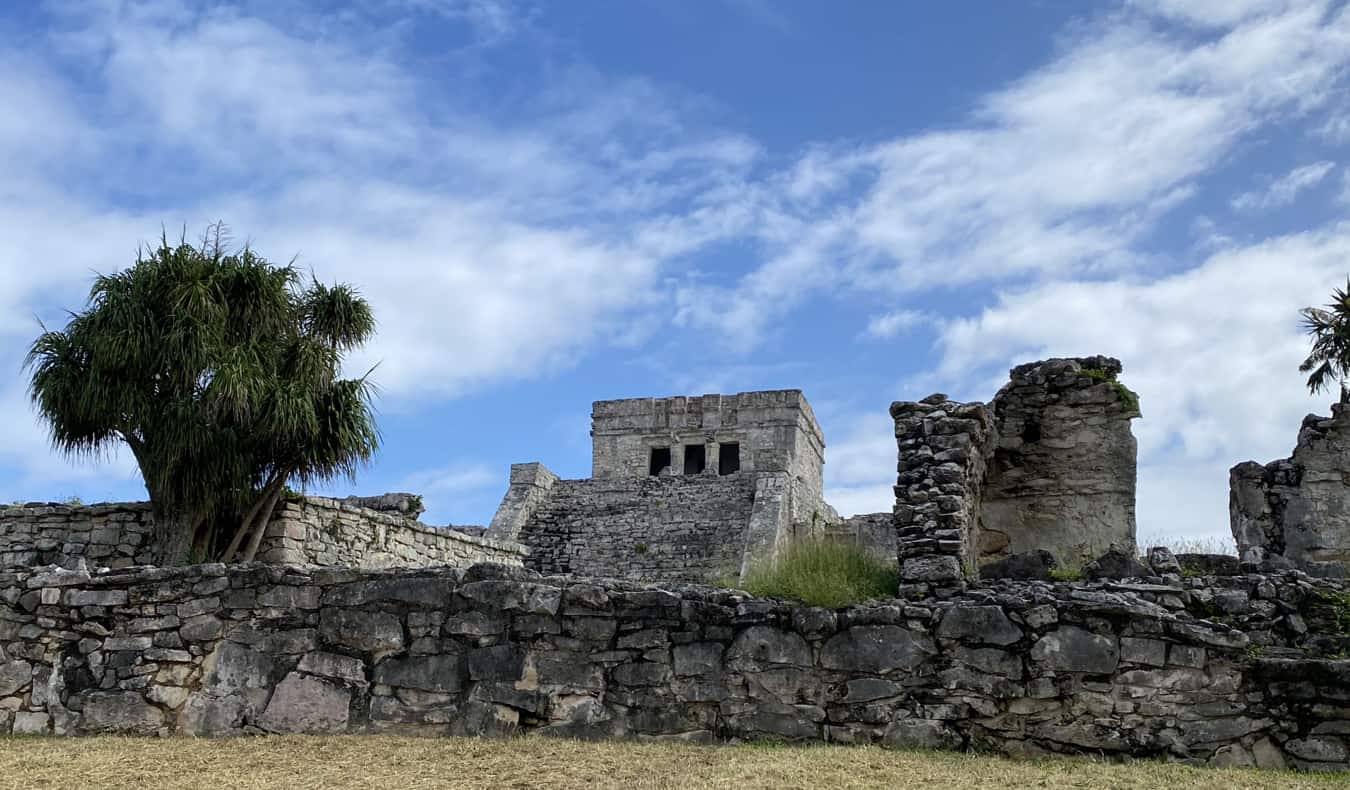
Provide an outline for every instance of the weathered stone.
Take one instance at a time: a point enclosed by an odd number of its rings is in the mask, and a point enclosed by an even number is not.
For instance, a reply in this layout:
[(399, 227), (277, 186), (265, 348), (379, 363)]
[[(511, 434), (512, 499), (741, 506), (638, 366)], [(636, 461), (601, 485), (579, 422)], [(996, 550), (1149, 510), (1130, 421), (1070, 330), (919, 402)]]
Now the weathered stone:
[(732, 643), (726, 654), (726, 666), (735, 671), (753, 671), (775, 665), (809, 666), (813, 663), (811, 650), (803, 638), (794, 633), (782, 631), (765, 626), (753, 626), (743, 631)]
[(359, 659), (348, 656), (325, 652), (312, 652), (305, 655), (296, 666), (299, 671), (314, 675), (341, 680), (351, 685), (362, 686), (366, 684), (365, 664)]
[(325, 642), (343, 647), (360, 650), (378, 655), (394, 652), (402, 649), (404, 645), (403, 629), (397, 617), (389, 613), (342, 609), (323, 609), (320, 618), (320, 634)]
[(1084, 567), (1084, 575), (1090, 579), (1115, 579), (1140, 578), (1151, 575), (1150, 569), (1140, 563), (1133, 552), (1116, 548), (1113, 548)]
[(959, 734), (955, 732), (942, 721), (914, 719), (901, 719), (890, 723), (883, 736), (883, 743), (888, 747), (907, 749), (955, 749), (961, 746), (962, 740)]
[(829, 669), (839, 669), (869, 673), (884, 674), (897, 669), (913, 670), (938, 651), (929, 637), (895, 626), (856, 626), (831, 637), (821, 649), (820, 665)]
[(1021, 629), (1011, 622), (1001, 608), (994, 606), (959, 606), (949, 609), (944, 616), (937, 630), (938, 636), (945, 639), (957, 639), (969, 642), (999, 645), (1008, 645), (1016, 642), (1023, 637)]
[(148, 735), (153, 734), (164, 724), (163, 715), (159, 709), (145, 700), (141, 694), (134, 692), (114, 692), (110, 693), (93, 693), (84, 698), (83, 727), (86, 732)]
[(686, 677), (715, 675), (721, 671), (724, 649), (721, 644), (710, 642), (695, 642), (675, 646), (673, 650), (673, 668), (675, 676)]
[(20, 691), (29, 686), (33, 678), (33, 666), (29, 662), (17, 659), (0, 662), (0, 697), (8, 696)]
[(1119, 649), (1115, 637), (1091, 633), (1075, 626), (1063, 625), (1044, 635), (1033, 644), (1031, 652), (1032, 659), (1052, 669), (1099, 674), (1114, 672), (1119, 664)]
[(1051, 359), (1017, 366), (1010, 373), (1010, 382), (997, 393), (992, 403), (997, 440), (981, 495), (980, 529), (1006, 535), (1006, 552), (1016, 554), (1043, 549), (1053, 554), (1059, 566), (1075, 567), (1115, 546), (1133, 552), (1135, 536), (1136, 443), (1129, 422), (1139, 416), (1137, 399), (1115, 380), (1121, 369), (1120, 361), (1105, 357)]
[(374, 683), (418, 690), (446, 693), (461, 691), (467, 680), (467, 671), (463, 657), (457, 654), (445, 654), (428, 656), (386, 659), (375, 666)]
[(343, 732), (347, 727), (351, 697), (350, 691), (320, 679), (292, 672), (281, 681), (258, 722), (260, 727), (271, 732), (317, 734)]
[(1054, 555), (1042, 549), (1005, 556), (1001, 559), (980, 565), (979, 576), (985, 579), (1025, 579), (1050, 580), (1050, 571), (1057, 565)]

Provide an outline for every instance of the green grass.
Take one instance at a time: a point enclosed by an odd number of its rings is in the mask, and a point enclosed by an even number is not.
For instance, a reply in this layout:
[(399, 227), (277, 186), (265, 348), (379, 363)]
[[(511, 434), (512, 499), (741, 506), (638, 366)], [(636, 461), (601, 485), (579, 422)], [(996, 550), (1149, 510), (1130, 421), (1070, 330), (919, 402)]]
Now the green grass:
[(1084, 573), (1081, 567), (1056, 567), (1049, 569), (1048, 574), (1051, 579), (1055, 581), (1067, 582), (1072, 581), (1080, 581), (1084, 579)]
[(1125, 406), (1133, 411), (1139, 411), (1139, 402), (1138, 395), (1116, 379), (1114, 375), (1103, 369), (1095, 368), (1085, 368), (1080, 371), (1081, 375), (1097, 381), (1111, 384), (1116, 392), (1118, 397)]
[(873, 599), (890, 599), (896, 597), (899, 580), (898, 569), (894, 566), (872, 557), (858, 547), (829, 540), (813, 538), (797, 542), (783, 551), (776, 561), (752, 568), (745, 581), (737, 586), (757, 596), (796, 600), (815, 606), (838, 608)]

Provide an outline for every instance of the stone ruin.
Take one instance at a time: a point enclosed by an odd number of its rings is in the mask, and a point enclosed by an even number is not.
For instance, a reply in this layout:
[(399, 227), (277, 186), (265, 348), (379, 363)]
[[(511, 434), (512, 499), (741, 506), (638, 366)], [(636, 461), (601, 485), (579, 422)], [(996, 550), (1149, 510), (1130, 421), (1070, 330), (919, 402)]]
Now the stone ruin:
[[(513, 465), (509, 489), (489, 529), (433, 529), (416, 521), (421, 502), (414, 495), (289, 501), (266, 531), (266, 563), (136, 568), (149, 527), (147, 507), (29, 505), (0, 513), (0, 613), (0, 735), (367, 733), (476, 736), (520, 733), (705, 742), (766, 739), (992, 751), (1020, 757), (1062, 753), (1174, 759), (1197, 765), (1346, 770), (1350, 761), (1350, 586), (1286, 566), (1343, 561), (1346, 491), (1343, 411), (1307, 421), (1292, 459), (1234, 469), (1234, 527), (1246, 561), (1187, 570), (1166, 549), (1152, 548), (1145, 564), (1134, 557), (1134, 396), (1116, 381), (1118, 361), (1094, 356), (1020, 365), (990, 404), (953, 402), (943, 394), (892, 406), (899, 461), (894, 512), (839, 519), (821, 497), (824, 440), (800, 391), (596, 403), (592, 478), (562, 481), (538, 463)], [(686, 582), (737, 571), (815, 533), (837, 536), (899, 561), (903, 580), (896, 598), (830, 610)], [(1128, 561), (1074, 582), (1031, 577), (1111, 551)]]
[(592, 411), (592, 477), (563, 481), (539, 463), (513, 465), (509, 489), (485, 536), (493, 539), (520, 542), (528, 547), (527, 567), (547, 573), (576, 573), (630, 578), (706, 580), (741, 577), (757, 561), (770, 560), (786, 545), (841, 521), (822, 498), (824, 438), (810, 407), (800, 390), (784, 390), (695, 397), (645, 398), (595, 402)]
[(952, 582), (985, 570), (1001, 576), (1028, 566), (1080, 568), (1111, 551), (1135, 553), (1136, 444), (1129, 422), (1140, 415), (1137, 398), (1116, 380), (1122, 368), (1118, 360), (1100, 357), (1047, 360), (1018, 366), (990, 404), (956, 402), (939, 393), (917, 402), (897, 402), (891, 406), (899, 452), (895, 515), (899, 557), (905, 582)]
[(1230, 472), (1230, 516), (1232, 532), (1243, 564), (1255, 567), (1297, 567), (1323, 575), (1345, 576), (1350, 568), (1350, 403), (1333, 404), (1331, 418), (1310, 415), (1304, 418), (1293, 456), (1263, 465), (1251, 460), (1234, 466)]

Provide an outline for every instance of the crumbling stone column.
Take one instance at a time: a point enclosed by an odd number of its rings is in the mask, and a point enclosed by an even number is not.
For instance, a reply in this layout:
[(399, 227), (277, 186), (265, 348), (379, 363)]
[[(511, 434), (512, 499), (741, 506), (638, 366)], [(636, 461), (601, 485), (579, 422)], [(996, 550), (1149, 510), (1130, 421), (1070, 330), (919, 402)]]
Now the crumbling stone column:
[(998, 439), (985, 481), (977, 549), (980, 564), (1035, 550), (1048, 550), (1062, 567), (1078, 567), (1114, 547), (1132, 552), (1135, 547), (1136, 524), (1135, 511), (1137, 446), (1129, 422), (1140, 415), (1137, 397), (1116, 380), (1123, 366), (1116, 358), (1098, 357), (1053, 359), (1013, 367), (1010, 381), (995, 397), (992, 406)]
[(926, 583), (947, 584), (961, 580), (972, 565), (974, 544), (980, 512), (980, 493), (986, 469), (986, 459), (992, 449), (995, 437), (992, 418), (985, 404), (954, 402), (939, 392), (918, 402), (895, 402), (889, 410), (894, 420), (899, 456), (894, 515), (902, 582), (908, 584)]
[(1304, 419), (1293, 455), (1264, 465), (1249, 461), (1237, 465), (1230, 471), (1230, 522), (1241, 560), (1248, 565), (1284, 560), (1312, 573), (1341, 576), (1350, 573), (1350, 405), (1335, 404), (1330, 418), (1310, 415)]

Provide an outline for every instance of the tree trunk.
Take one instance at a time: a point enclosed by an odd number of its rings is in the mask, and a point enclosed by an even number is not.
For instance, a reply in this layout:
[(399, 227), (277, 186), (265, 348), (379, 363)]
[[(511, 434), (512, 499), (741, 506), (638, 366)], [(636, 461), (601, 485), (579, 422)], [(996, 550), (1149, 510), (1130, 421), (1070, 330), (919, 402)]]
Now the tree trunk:
[(180, 514), (165, 514), (156, 510), (154, 516), (154, 552), (156, 564), (163, 567), (184, 565), (188, 564), (197, 530), (203, 520)]
[[(272, 496), (273, 492), (281, 487), (285, 481), (285, 475), (278, 475), (264, 487), (244, 518), (227, 548), (221, 556), (221, 561), (227, 563), (231, 562), (239, 550), (245, 537), (249, 534), (250, 530), (258, 521), (259, 513)], [(265, 519), (262, 524), (266, 524)]]
[(269, 524), (276, 504), (282, 493), (282, 487), (278, 485), (272, 493), (267, 503), (262, 509), (255, 526), (246, 551), (241, 561), (250, 563), (254, 560), (262, 539)]

